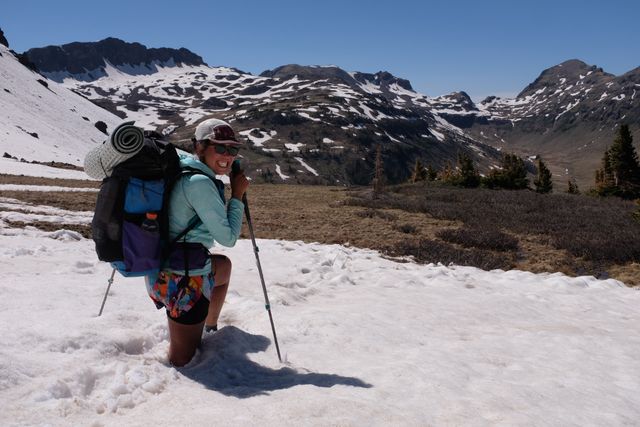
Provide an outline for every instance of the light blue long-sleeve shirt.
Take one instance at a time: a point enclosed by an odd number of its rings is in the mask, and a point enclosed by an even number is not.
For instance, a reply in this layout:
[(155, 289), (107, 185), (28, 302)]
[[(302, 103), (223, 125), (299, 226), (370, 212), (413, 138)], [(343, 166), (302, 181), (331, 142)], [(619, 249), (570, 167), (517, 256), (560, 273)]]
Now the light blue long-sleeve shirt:
[[(169, 217), (169, 236), (171, 241), (182, 232), (198, 216), (202, 222), (186, 234), (185, 238), (186, 242), (195, 243), (201, 243), (207, 248), (214, 246), (214, 241), (224, 246), (230, 247), (234, 246), (240, 234), (242, 224), (244, 205), (240, 200), (233, 198), (226, 204), (218, 189), (211, 178), (216, 179), (214, 173), (208, 166), (191, 156), (181, 155), (180, 160), (181, 166), (196, 169), (207, 175), (197, 174), (184, 176), (177, 181), (170, 196)], [(189, 275), (204, 275), (211, 271), (210, 261), (201, 269), (189, 269)], [(177, 274), (184, 274), (183, 270), (168, 270)], [(218, 185), (222, 186), (221, 181), (217, 180)]]

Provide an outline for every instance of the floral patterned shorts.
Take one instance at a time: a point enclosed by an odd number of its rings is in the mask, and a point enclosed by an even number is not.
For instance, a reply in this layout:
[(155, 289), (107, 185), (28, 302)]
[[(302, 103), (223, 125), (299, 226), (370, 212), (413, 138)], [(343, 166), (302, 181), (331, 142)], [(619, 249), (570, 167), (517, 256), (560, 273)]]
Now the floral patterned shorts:
[[(188, 323), (179, 321), (183, 317), (200, 301), (201, 297), (206, 298), (207, 306), (214, 284), (213, 275), (210, 273), (206, 275), (198, 276), (183, 276), (165, 271), (161, 271), (155, 279), (151, 278), (147, 278), (147, 288), (149, 295), (156, 305), (157, 308), (165, 307), (169, 317), (181, 323)], [(206, 318), (206, 309), (205, 313), (201, 320), (195, 321), (192, 323), (198, 323)], [(197, 305), (201, 307), (204, 301)]]

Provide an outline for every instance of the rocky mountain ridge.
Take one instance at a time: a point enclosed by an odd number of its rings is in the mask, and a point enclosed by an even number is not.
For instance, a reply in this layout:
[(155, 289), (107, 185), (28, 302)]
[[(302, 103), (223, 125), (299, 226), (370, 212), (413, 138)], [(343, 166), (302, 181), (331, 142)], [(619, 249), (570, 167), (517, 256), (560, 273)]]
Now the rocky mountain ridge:
[[(64, 84), (78, 93), (123, 118), (135, 120), (137, 124), (163, 132), (169, 139), (187, 148), (195, 125), (202, 119), (214, 116), (233, 122), (248, 143), (244, 154), (250, 176), (272, 182), (287, 182), (341, 184), (367, 184), (371, 181), (376, 145), (383, 144), (387, 176), (392, 183), (407, 179), (416, 158), (421, 158), (436, 167), (455, 162), (458, 153), (465, 152), (475, 159), (481, 168), (487, 170), (499, 161), (500, 153), (488, 145), (476, 142), (442, 118), (430, 112), (428, 98), (415, 92), (407, 80), (397, 78), (387, 72), (369, 73), (350, 73), (334, 66), (302, 66), (293, 64), (266, 71), (257, 76), (233, 68), (213, 67), (198, 63), (159, 67), (154, 72), (137, 73), (104, 59), (100, 73), (84, 73), (73, 75), (52, 65), (64, 62), (54, 58), (49, 64), (45, 75), (56, 78), (65, 73)], [(96, 62), (76, 64), (76, 69), (85, 69)], [(93, 54), (103, 45), (94, 45), (89, 51)], [(52, 49), (52, 53), (62, 54), (61, 50)]]
[[(254, 75), (232, 68), (207, 66), (196, 54), (172, 57), (139, 54), (141, 45), (108, 38), (100, 44), (78, 44), (91, 53), (84, 63), (77, 54), (49, 60), (45, 75), (65, 82), (68, 87), (124, 118), (135, 119), (142, 125), (159, 129), (176, 142), (186, 144), (191, 131), (199, 120), (213, 116), (236, 122), (248, 139), (257, 175), (266, 173), (270, 180), (290, 182), (294, 180), (282, 171), (286, 169), (295, 176), (295, 182), (362, 183), (370, 179), (373, 163), (371, 147), (384, 143), (386, 160), (392, 181), (405, 180), (415, 157), (437, 168), (455, 162), (458, 152), (470, 153), (484, 172), (497, 165), (501, 150), (529, 156), (541, 155), (552, 168), (557, 181), (561, 181), (570, 175), (584, 185), (592, 181), (592, 175), (619, 122), (638, 123), (640, 116), (637, 92), (640, 88), (640, 68), (617, 77), (578, 60), (571, 60), (545, 70), (514, 99), (490, 97), (476, 104), (464, 91), (431, 98), (414, 91), (410, 82), (383, 71), (376, 73), (348, 72), (334, 66), (306, 66), (289, 64)], [(133, 48), (120, 59), (103, 54), (103, 63), (99, 65), (100, 48), (114, 43), (124, 44)], [(48, 53), (62, 55), (62, 50), (49, 47)], [(85, 71), (97, 64), (97, 68), (89, 73)], [(74, 61), (74, 68), (63, 64)]]
[(618, 76), (606, 72), (601, 68), (573, 59), (544, 70), (537, 79), (526, 87), (514, 99), (488, 97), (477, 104), (459, 93), (433, 99), (434, 111), (475, 139), (491, 145), (501, 150), (515, 152), (523, 156), (540, 156), (550, 165), (556, 181), (565, 184), (569, 177), (576, 178), (583, 188), (593, 185), (593, 175), (607, 146), (611, 144), (617, 126), (624, 123), (629, 124), (637, 142), (640, 138), (640, 67)]
[(129, 74), (150, 74), (158, 71), (158, 66), (206, 65), (201, 57), (184, 48), (177, 49), (163, 48), (149, 48), (139, 43), (128, 43), (116, 38), (107, 38), (101, 41), (88, 43), (76, 42), (70, 43), (60, 46), (51, 46), (30, 49), (24, 53), (41, 73), (48, 78), (57, 82), (61, 82), (66, 78), (84, 81), (92, 81), (107, 75), (106, 67), (110, 65)]

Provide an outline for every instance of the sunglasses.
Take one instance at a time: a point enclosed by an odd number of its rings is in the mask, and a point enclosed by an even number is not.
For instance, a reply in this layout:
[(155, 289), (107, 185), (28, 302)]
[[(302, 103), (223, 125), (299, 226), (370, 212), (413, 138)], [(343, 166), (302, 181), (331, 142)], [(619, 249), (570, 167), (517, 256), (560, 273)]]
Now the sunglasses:
[(217, 144), (207, 143), (207, 146), (210, 146), (214, 148), (214, 150), (217, 154), (221, 154), (221, 155), (226, 153), (232, 156), (236, 156), (239, 152), (239, 147), (229, 145), (225, 145)]

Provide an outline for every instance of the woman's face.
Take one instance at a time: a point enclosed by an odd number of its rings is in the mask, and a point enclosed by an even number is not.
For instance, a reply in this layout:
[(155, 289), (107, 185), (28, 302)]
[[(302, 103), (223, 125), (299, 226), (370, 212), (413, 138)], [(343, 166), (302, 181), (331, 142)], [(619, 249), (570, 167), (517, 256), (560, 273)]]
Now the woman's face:
[(228, 175), (231, 170), (233, 162), (237, 154), (233, 155), (229, 153), (229, 149), (233, 150), (236, 148), (230, 145), (214, 144), (209, 144), (204, 148), (203, 157), (203, 162), (218, 175)]

